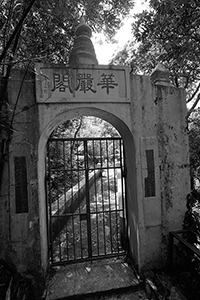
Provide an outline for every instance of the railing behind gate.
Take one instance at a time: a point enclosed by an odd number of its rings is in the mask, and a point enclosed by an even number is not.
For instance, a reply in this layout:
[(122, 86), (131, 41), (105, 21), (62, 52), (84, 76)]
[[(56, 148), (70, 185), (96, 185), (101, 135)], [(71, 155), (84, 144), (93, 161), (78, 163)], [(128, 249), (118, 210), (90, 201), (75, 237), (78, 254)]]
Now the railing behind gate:
[[(173, 231), (169, 232), (169, 248), (168, 259), (168, 263), (171, 268), (173, 268), (174, 261), (174, 257), (175, 255), (174, 250), (175, 240), (176, 240), (184, 247), (178, 252), (183, 252), (185, 248), (188, 253), (189, 251), (192, 255), (200, 260), (200, 249), (197, 249), (197, 247), (193, 246), (188, 240), (193, 240), (195, 239), (200, 241), (200, 237), (199, 234), (193, 231), (187, 230), (181, 230), (177, 231)], [(183, 237), (183, 236), (187, 237), (187, 240)], [(178, 259), (178, 257), (175, 258)]]

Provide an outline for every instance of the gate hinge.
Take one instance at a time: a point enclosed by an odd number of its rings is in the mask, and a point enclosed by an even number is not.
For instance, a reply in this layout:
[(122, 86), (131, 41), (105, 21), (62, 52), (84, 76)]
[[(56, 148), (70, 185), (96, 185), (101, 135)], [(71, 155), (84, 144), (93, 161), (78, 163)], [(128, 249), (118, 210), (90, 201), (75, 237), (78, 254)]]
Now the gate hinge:
[(122, 177), (126, 177), (127, 173), (127, 169), (125, 167), (122, 171)]

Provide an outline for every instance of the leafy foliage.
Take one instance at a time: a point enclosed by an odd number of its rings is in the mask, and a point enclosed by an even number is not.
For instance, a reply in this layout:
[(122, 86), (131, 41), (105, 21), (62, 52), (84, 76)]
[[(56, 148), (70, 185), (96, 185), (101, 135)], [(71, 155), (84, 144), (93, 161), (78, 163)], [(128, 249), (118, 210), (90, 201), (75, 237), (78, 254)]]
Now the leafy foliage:
[[(183, 225), (183, 229), (187, 231), (183, 234), (183, 238), (191, 245), (200, 250), (200, 238), (199, 240), (200, 232), (200, 185), (199, 187), (200, 179), (199, 173), (200, 167), (200, 151), (199, 147), (200, 143), (200, 108), (197, 108), (191, 115), (189, 119), (189, 126), (190, 160), (191, 184), (191, 192), (187, 196), (187, 210), (185, 214)], [(195, 254), (187, 248), (181, 244), (179, 244), (179, 255), (181, 260), (181, 264), (187, 269), (200, 275), (200, 267), (199, 260)]]
[(36, 296), (34, 290), (34, 285), (30, 278), (27, 278), (23, 276), (19, 273), (14, 265), (7, 262), (2, 259), (0, 261), (0, 299), (11, 300), (21, 300), (19, 299), (28, 300), (35, 300)]
[(110, 124), (102, 119), (96, 117), (90, 116), (82, 116), (84, 117), (75, 118), (67, 121), (61, 124), (52, 132), (51, 137), (61, 137), (70, 138), (83, 137), (81, 138), (88, 137), (119, 137), (119, 134), (117, 130)]
[[(131, 0), (121, 1), (114, 0), (110, 1), (88, 0), (72, 1), (74, 0), (42, 0), (40, 1), (36, 0), (32, 8), (20, 29), (20, 34), (14, 60), (15, 65), (18, 61), (18, 67), (28, 60), (41, 59), (45, 62), (50, 62), (59, 63), (61, 62), (68, 63), (68, 55), (72, 45), (75, 35), (75, 30), (80, 20), (81, 15), (84, 14), (87, 23), (97, 32), (103, 31), (109, 39), (114, 35), (116, 29), (119, 28), (122, 18), (128, 13), (133, 4)], [(22, 17), (29, 2), (21, 0), (3, 0), (0, 4), (0, 50), (3, 50), (8, 40)], [(13, 54), (10, 48), (3, 63), (9, 63), (9, 59)]]
[(136, 20), (133, 24), (133, 38), (125, 47), (122, 51), (115, 56), (112, 62), (125, 63), (130, 64), (133, 72), (150, 74), (157, 64), (159, 62), (171, 71), (171, 79), (175, 86), (187, 89), (188, 101), (189, 102), (195, 99), (199, 100), (200, 76), (200, 58), (199, 54), (200, 42), (200, 9), (198, 1), (192, 0), (183, 1), (179, 0), (172, 1), (168, 0), (150, 0), (150, 10), (144, 11), (136, 16)]
[[(187, 211), (186, 211), (184, 220), (183, 225), (183, 230), (186, 230), (185, 231), (182, 235), (182, 236), (188, 243), (194, 247), (199, 250), (200, 248), (200, 241), (199, 237), (200, 233), (200, 195), (199, 191), (195, 190), (192, 190), (187, 196)], [(199, 276), (200, 274), (200, 268), (199, 259), (191, 250), (181, 243), (179, 243), (177, 249), (179, 253), (179, 259), (181, 264), (184, 269), (194, 273)]]
[(194, 111), (189, 119), (189, 141), (190, 161), (190, 166), (191, 176), (195, 181), (195, 178), (198, 178), (197, 170), (200, 165), (200, 146), (199, 148), (200, 142), (200, 108), (199, 108)]

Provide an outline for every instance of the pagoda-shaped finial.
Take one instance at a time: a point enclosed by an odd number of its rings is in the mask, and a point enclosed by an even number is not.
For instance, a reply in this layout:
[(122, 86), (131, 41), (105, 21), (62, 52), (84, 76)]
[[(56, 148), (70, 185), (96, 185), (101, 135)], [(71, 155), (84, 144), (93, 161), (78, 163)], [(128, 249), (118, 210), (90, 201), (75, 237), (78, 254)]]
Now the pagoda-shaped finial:
[(76, 30), (76, 37), (71, 53), (69, 57), (69, 65), (73, 67), (73, 66), (78, 67), (79, 65), (88, 64), (98, 64), (93, 44), (91, 40), (92, 33), (91, 29), (85, 22), (84, 16), (82, 15), (80, 19), (80, 23), (78, 26)]
[(173, 84), (171, 84), (169, 79), (170, 71), (164, 67), (161, 63), (158, 63), (156, 67), (153, 71), (151, 75), (151, 79), (154, 84), (157, 85), (171, 86)]

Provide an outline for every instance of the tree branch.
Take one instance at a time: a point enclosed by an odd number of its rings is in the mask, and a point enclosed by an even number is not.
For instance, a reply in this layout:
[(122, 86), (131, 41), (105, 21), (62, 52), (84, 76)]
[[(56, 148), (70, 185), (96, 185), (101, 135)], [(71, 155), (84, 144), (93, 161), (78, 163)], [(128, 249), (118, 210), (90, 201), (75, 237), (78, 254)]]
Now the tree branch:
[(10, 56), (10, 63), (7, 68), (5, 77), (5, 81), (3, 87), (3, 88), (0, 95), (0, 111), (2, 110), (3, 102), (4, 102), (4, 98), (6, 94), (8, 83), (8, 79), (9, 81), (10, 74), (12, 67), (12, 62), (16, 53), (19, 39), (21, 30), (22, 28), (22, 26), (21, 26), (18, 31), (15, 37), (14, 43), (12, 49), (12, 56)]
[(76, 137), (82, 125), (83, 119), (81, 116), (80, 121), (80, 122), (74, 134), (74, 137), (72, 138), (76, 139)]
[(192, 95), (186, 102), (187, 103), (188, 103), (193, 100), (193, 99), (199, 90), (200, 88), (200, 81), (196, 89)]
[(0, 64), (1, 64), (7, 53), (7, 51), (11, 45), (16, 36), (20, 30), (20, 29), (22, 26), (24, 21), (32, 7), (37, 0), (31, 0), (25, 11), (22, 16), (21, 19), (16, 26), (15, 29), (11, 35), (2, 52), (0, 56)]
[(19, 99), (22, 89), (24, 82), (26, 76), (31, 62), (29, 60), (29, 63), (27, 64), (25, 72), (23, 77), (21, 83), (17, 97), (13, 111), (13, 112), (10, 124), (10, 128), (12, 129), (13, 122), (16, 110)]
[(71, 154), (72, 156), (73, 152), (75, 144), (75, 140), (78, 133), (82, 125), (83, 121), (83, 117), (80, 117), (80, 122), (74, 134), (73, 140), (74, 138), (74, 140), (71, 147)]
[(192, 106), (189, 110), (186, 117), (188, 119), (190, 115), (198, 103), (200, 99), (200, 93), (199, 93), (195, 101)]
[[(3, 50), (5, 46), (6, 45), (7, 31), (8, 25), (10, 21), (12, 13), (13, 1), (13, 0), (10, 2), (10, 3), (9, 7), (7, 20), (5, 26), (3, 41)], [(4, 67), (5, 67), (3, 64), (2, 71), (2, 75), (4, 75)]]

